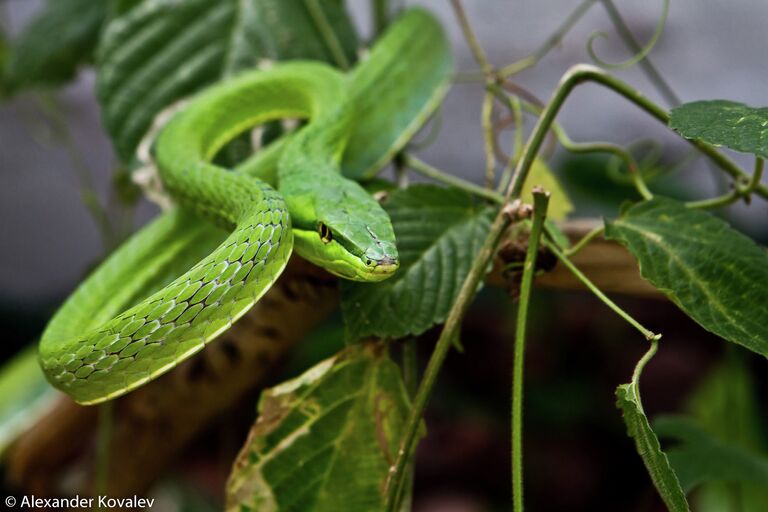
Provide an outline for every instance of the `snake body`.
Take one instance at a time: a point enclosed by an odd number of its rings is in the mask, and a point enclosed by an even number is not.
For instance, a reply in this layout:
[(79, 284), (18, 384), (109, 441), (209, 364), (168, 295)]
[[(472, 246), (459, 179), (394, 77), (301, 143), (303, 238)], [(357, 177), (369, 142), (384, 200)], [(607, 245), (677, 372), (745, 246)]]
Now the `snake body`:
[[(367, 281), (384, 280), (399, 266), (392, 226), (384, 210), (358, 184), (341, 176), (338, 165), (349, 144), (367, 133), (355, 118), (369, 113), (355, 110), (376, 100), (365, 94), (385, 77), (393, 81), (393, 96), (402, 94), (396, 85), (417, 83), (402, 57), (412, 48), (445, 45), (439, 25), (424, 11), (413, 10), (401, 18), (374, 49), (370, 60), (350, 77), (318, 62), (289, 62), (265, 71), (251, 71), (218, 84), (197, 95), (159, 134), (152, 150), (164, 186), (178, 206), (143, 228), (99, 266), (79, 287), (51, 320), (40, 342), (39, 358), (47, 380), (82, 404), (94, 404), (122, 395), (165, 372), (200, 350), (248, 310), (278, 278), (294, 246), (299, 254), (343, 278)], [(283, 137), (231, 171), (210, 163), (220, 149), (239, 134), (259, 124), (282, 118), (308, 119), (308, 124), (296, 133)], [(372, 152), (381, 155), (403, 145), (424, 118), (402, 115), (417, 106), (404, 96), (402, 105), (392, 110), (404, 117), (384, 124), (383, 136), (367, 138), (384, 142), (386, 131), (401, 126), (388, 143)]]
[[(47, 328), (40, 345), (41, 364), (50, 381), (81, 403), (94, 403), (118, 396), (167, 371), (202, 348), (247, 311), (276, 280), (285, 266), (296, 238), (299, 254), (347, 279), (374, 281), (387, 277), (398, 267), (393, 229), (385, 212), (358, 184), (340, 176), (337, 164), (345, 143), (350, 114), (340, 101), (345, 92), (336, 72), (321, 63), (293, 62), (265, 71), (252, 71), (204, 91), (162, 130), (153, 149), (164, 187), (180, 205), (232, 231), (230, 235), (210, 254), (165, 287), (91, 330), (72, 325), (70, 314), (88, 321), (111, 292), (109, 288), (94, 289), (85, 282), (86, 293), (77, 293)], [(253, 126), (283, 117), (309, 117), (313, 120), (285, 146), (278, 168), (278, 191), (263, 181), (219, 167), (209, 162), (228, 141)], [(135, 244), (129, 244), (127, 251), (142, 252)]]

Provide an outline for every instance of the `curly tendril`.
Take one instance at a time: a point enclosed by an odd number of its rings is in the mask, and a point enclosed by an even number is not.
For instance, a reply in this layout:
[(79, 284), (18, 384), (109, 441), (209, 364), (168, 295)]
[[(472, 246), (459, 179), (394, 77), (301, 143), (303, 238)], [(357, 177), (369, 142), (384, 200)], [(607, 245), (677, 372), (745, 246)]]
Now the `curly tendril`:
[(626, 69), (636, 64), (644, 59), (653, 49), (662, 35), (665, 25), (669, 10), (670, 0), (664, 0), (662, 12), (653, 35), (649, 42), (637, 53), (628, 59), (618, 63), (610, 63), (597, 56), (594, 49), (594, 41), (599, 38), (607, 38), (608, 34), (604, 32), (593, 32), (589, 37), (587, 43), (587, 50), (590, 57), (595, 63), (607, 69)]

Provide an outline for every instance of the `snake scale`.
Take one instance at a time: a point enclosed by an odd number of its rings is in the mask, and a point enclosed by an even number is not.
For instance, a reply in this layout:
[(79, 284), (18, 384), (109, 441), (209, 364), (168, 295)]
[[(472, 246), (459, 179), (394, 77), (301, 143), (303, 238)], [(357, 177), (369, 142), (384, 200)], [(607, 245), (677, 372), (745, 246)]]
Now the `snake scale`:
[[(40, 342), (39, 359), (48, 380), (81, 404), (95, 404), (124, 394), (169, 370), (201, 349), (252, 307), (279, 277), (293, 249), (308, 260), (345, 279), (374, 282), (389, 277), (399, 266), (393, 229), (385, 210), (358, 184), (338, 172), (358, 116), (369, 114), (359, 107), (371, 101), (354, 92), (366, 89), (330, 67), (313, 61), (285, 62), (265, 71), (249, 71), (211, 87), (198, 94), (159, 132), (152, 151), (164, 187), (178, 206), (146, 226), (110, 256), (79, 287), (51, 320)], [(211, 163), (218, 151), (239, 134), (265, 122), (286, 118), (308, 119), (307, 125), (280, 140), (231, 171)], [(392, 63), (394, 56), (437, 24), (423, 11), (413, 9), (401, 17), (373, 49)], [(218, 235), (205, 227), (211, 221), (230, 233), (210, 254), (199, 254)], [(363, 76), (372, 82), (388, 70), (369, 65)]]

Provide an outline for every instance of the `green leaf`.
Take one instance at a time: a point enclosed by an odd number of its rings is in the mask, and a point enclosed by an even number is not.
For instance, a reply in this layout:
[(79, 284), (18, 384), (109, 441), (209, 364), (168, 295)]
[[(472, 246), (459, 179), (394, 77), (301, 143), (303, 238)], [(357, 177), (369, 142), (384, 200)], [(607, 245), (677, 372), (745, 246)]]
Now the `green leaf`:
[(372, 512), (384, 510), (384, 484), (394, 459), (409, 405), (399, 369), (388, 357), (384, 344), (369, 343), (349, 347), (335, 356), (318, 364), (299, 377), (263, 392), (259, 407), (260, 415), (236, 461), (227, 486), (227, 510), (253, 511), (291, 510), (336, 511), (340, 509)]
[(440, 103), (447, 92), (454, 69), (451, 46), (442, 28), (432, 15), (422, 9), (408, 9), (376, 43), (369, 54), (352, 73), (350, 93), (361, 118), (356, 124), (343, 158), (344, 175), (353, 179), (370, 178), (408, 142)]
[(641, 456), (654, 484), (665, 504), (671, 512), (687, 512), (689, 507), (679, 481), (660, 445), (658, 438), (652, 429), (644, 412), (637, 391), (637, 387), (634, 383), (619, 385), (616, 391), (617, 405), (623, 412), (623, 417), (629, 436), (634, 439), (637, 451)]
[(768, 158), (768, 121), (768, 107), (757, 108), (736, 102), (724, 100), (712, 100), (687, 103), (671, 110), (669, 126), (686, 138), (698, 140), (718, 146), (723, 146), (736, 151), (750, 153), (763, 158)]
[(621, 242), (639, 260), (641, 275), (663, 292), (687, 314), (706, 329), (732, 342), (740, 344), (762, 355), (768, 354), (768, 254), (747, 237), (734, 230), (725, 222), (705, 212), (686, 208), (683, 204), (669, 199), (657, 198), (630, 206), (618, 220), (606, 222), (606, 237)]
[(655, 419), (654, 426), (661, 437), (673, 439), (679, 443), (667, 450), (668, 457), (677, 474), (684, 489), (688, 492), (702, 483), (721, 481), (736, 483), (748, 483), (768, 488), (768, 458), (752, 454), (742, 448), (725, 442), (715, 437), (702, 427), (693, 419), (681, 416), (666, 416)]
[(470, 268), (472, 261), (484, 242), (490, 227), (492, 208), (477, 204), (470, 195), (460, 190), (426, 185), (416, 185), (406, 189), (393, 192), (382, 205), (391, 217), (396, 236), (401, 265), (393, 277), (376, 284), (343, 282), (341, 307), (347, 330), (347, 339), (353, 341), (369, 336), (400, 338), (409, 335), (417, 335), (444, 321)]
[(521, 199), (525, 202), (532, 204), (533, 200), (532, 191), (534, 187), (539, 186), (550, 192), (551, 196), (547, 213), (547, 218), (554, 221), (564, 220), (573, 209), (573, 206), (567, 194), (557, 178), (544, 161), (539, 158), (536, 158), (530, 170), (529, 176), (524, 185), (521, 195)]
[[(325, 37), (305, 0), (185, 0), (159, 0), (140, 4), (109, 24), (104, 34), (98, 57), (97, 92), (103, 107), (105, 123), (121, 160), (128, 163), (132, 160), (135, 149), (159, 112), (176, 101), (239, 70), (254, 67), (263, 59), (312, 59), (334, 62), (333, 44)], [(324, 0), (319, 3), (345, 58), (351, 62), (355, 55), (357, 39), (341, 0)]]
[(109, 11), (109, 2), (105, 0), (48, 0), (42, 10), (10, 45), (5, 79), (7, 92), (12, 93), (31, 88), (42, 88), (59, 86), (73, 79), (81, 66), (91, 61), (104, 22)]
[[(749, 354), (732, 347), (726, 352), (724, 360), (708, 373), (691, 396), (686, 409), (699, 426), (714, 438), (731, 447), (737, 447), (749, 453), (764, 457), (768, 448), (764, 434), (762, 405), (749, 364)], [(697, 487), (693, 500), (694, 509), (700, 512), (762, 512), (768, 502), (768, 486), (745, 483), (719, 482), (710, 482)]]

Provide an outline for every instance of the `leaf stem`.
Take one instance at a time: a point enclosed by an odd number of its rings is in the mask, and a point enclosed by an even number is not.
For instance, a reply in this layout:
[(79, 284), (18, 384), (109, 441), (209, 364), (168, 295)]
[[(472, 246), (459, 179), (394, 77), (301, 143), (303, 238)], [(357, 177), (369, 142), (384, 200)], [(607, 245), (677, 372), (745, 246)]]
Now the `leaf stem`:
[(571, 257), (576, 254), (589, 244), (593, 239), (602, 235), (605, 229), (604, 225), (599, 225), (591, 230), (587, 233), (576, 243), (571, 247), (564, 250), (564, 255), (567, 257)]
[[(644, 47), (638, 48), (632, 48), (634, 55), (625, 61), (619, 63), (613, 64), (604, 61), (597, 56), (594, 50), (593, 44), (595, 39), (599, 37), (608, 37), (604, 32), (596, 32), (590, 35), (588, 39), (587, 48), (589, 54), (592, 59), (601, 66), (608, 69), (624, 69), (632, 66), (645, 59), (657, 43), (663, 32), (669, 9), (670, 0), (663, 0), (663, 10), (653, 35), (650, 40)], [(636, 42), (633, 37), (631, 41)]]
[(550, 195), (539, 188), (534, 188), (533, 193), (533, 212), (532, 225), (524, 263), (516, 322), (512, 388), (511, 425), (512, 493), (514, 512), (523, 512), (523, 471), (522, 432), (524, 369), (524, 357), (528, 310), (537, 256)]
[[(523, 152), (523, 156), (518, 163), (510, 185), (509, 197), (515, 198), (519, 196), (530, 169), (547, 132), (564, 102), (575, 87), (581, 83), (594, 82), (607, 88), (622, 96), (664, 124), (668, 124), (669, 116), (666, 111), (627, 84), (594, 66), (583, 64), (579, 64), (570, 68), (563, 76), (550, 101), (543, 110)], [(744, 180), (748, 175), (731, 160), (721, 153), (713, 146), (697, 140), (688, 140), (688, 142), (698, 149), (724, 171), (736, 179)], [(754, 192), (768, 199), (768, 187), (759, 184)]]
[(486, 77), (490, 76), (493, 72), (493, 68), (472, 27), (460, 0), (451, 0), (451, 4), (467, 43), (473, 55), (481, 70)]
[(637, 363), (633, 372), (631, 384), (635, 386), (638, 406), (641, 411), (644, 411), (640, 400), (639, 387), (640, 379), (642, 372), (647, 364), (653, 357), (657, 351), (658, 347), (658, 338), (650, 339), (650, 347)]
[(428, 164), (411, 154), (405, 154), (403, 158), (403, 164), (407, 167), (418, 173), (451, 186), (455, 187), (497, 203), (503, 203), (503, 196), (493, 191), (454, 176)]
[[(680, 100), (672, 88), (666, 81), (647, 55), (646, 55), (637, 63), (648, 79), (657, 89), (664, 98), (666, 103), (670, 106), (676, 106), (680, 104)], [(602, 0), (602, 3), (618, 34), (628, 48), (637, 55), (642, 49), (642, 48), (616, 7), (612, 0)]]
[(493, 189), (495, 181), (496, 161), (494, 150), (493, 112), (494, 100), (494, 95), (488, 90), (485, 95), (481, 111), (481, 122), (484, 140), (485, 164), (485, 186), (489, 189)]
[(687, 207), (695, 209), (711, 209), (726, 206), (734, 203), (741, 199), (749, 201), (752, 195), (760, 186), (764, 168), (764, 161), (761, 157), (756, 157), (754, 170), (752, 175), (748, 182), (744, 185), (740, 185), (738, 182), (734, 185), (734, 189), (727, 193), (717, 197), (694, 201), (690, 201), (685, 203)]
[(406, 475), (405, 469), (415, 449), (417, 432), (424, 412), (441, 367), (452, 345), (467, 309), (472, 300), (504, 233), (511, 223), (513, 218), (509, 207), (502, 207), (491, 225), (487, 238), (474, 260), (447, 318), (426, 368), (413, 402), (404, 430), (395, 462), (391, 468), (386, 486), (387, 502), (387, 511), (392, 512), (400, 510), (400, 502)]
[[(591, 280), (579, 270), (563, 252), (559, 249), (555, 243), (547, 243), (547, 246), (563, 265), (580, 281), (599, 299), (607, 306), (641, 333), (647, 340), (656, 340), (662, 336), (654, 333), (642, 325), (603, 293)], [(550, 238), (554, 237), (550, 230), (545, 225), (545, 229)]]

